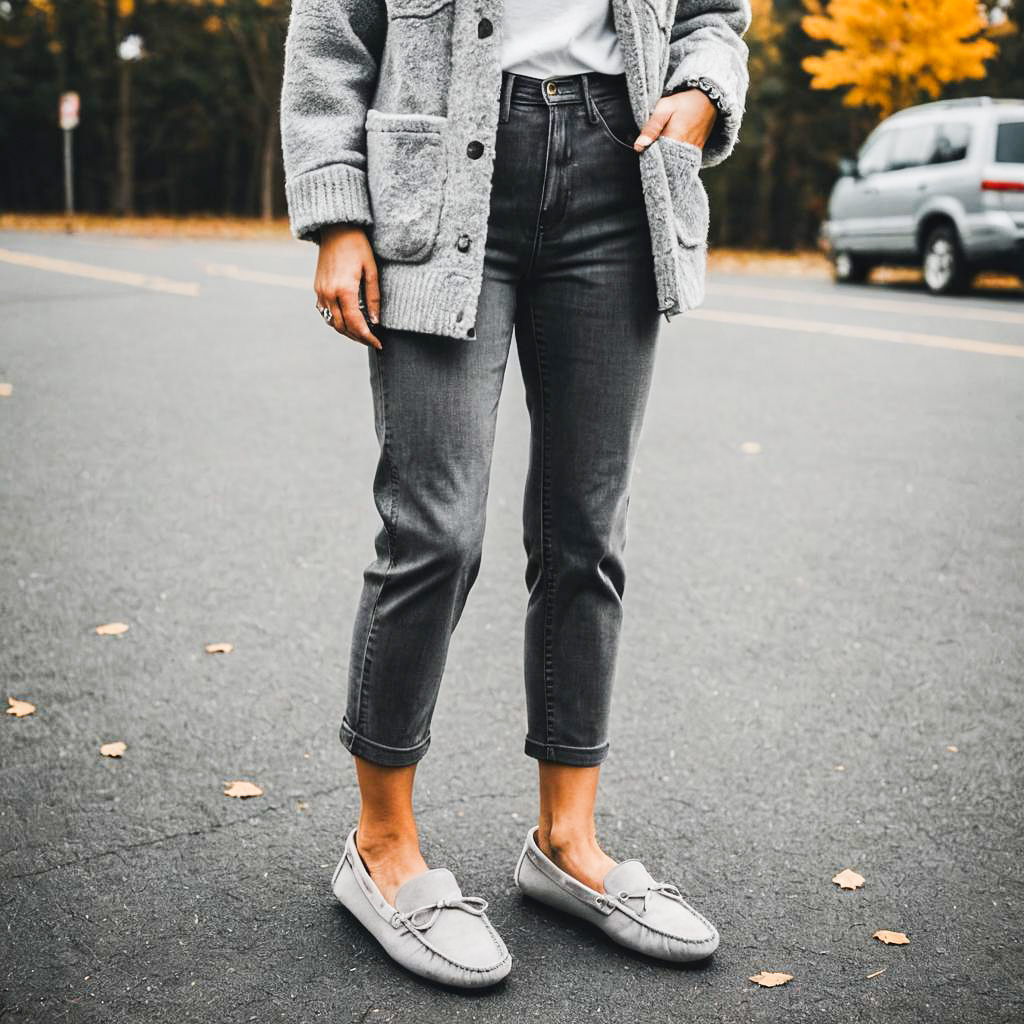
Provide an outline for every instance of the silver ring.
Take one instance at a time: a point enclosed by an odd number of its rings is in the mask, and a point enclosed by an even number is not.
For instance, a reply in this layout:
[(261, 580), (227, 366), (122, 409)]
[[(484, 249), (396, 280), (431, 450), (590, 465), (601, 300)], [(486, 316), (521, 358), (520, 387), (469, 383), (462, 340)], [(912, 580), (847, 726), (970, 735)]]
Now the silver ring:
[(317, 304), (316, 308), (326, 323), (331, 323), (333, 319), (333, 311), (327, 306), (322, 307)]

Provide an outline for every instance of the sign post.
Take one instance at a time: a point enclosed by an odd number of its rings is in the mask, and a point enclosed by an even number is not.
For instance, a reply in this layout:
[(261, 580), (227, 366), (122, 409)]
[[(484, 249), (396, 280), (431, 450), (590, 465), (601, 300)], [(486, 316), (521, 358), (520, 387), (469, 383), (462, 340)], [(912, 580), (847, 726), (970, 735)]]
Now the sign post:
[(59, 121), (63, 134), (64, 193), (65, 197), (65, 232), (72, 233), (73, 227), (74, 199), (73, 195), (72, 132), (79, 122), (79, 96), (77, 92), (70, 91), (61, 94), (59, 108)]

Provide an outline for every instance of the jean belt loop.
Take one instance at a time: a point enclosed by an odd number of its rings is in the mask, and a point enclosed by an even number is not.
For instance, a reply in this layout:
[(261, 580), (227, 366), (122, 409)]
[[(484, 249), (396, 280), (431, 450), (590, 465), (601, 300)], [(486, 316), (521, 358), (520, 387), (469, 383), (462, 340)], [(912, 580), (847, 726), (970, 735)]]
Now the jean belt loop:
[(503, 72), (502, 85), (500, 101), (499, 119), (501, 123), (508, 123), (510, 116), (510, 110), (515, 74), (511, 72)]
[(595, 106), (590, 89), (590, 72), (585, 72), (580, 75), (588, 119), (591, 124), (597, 123), (598, 118)]

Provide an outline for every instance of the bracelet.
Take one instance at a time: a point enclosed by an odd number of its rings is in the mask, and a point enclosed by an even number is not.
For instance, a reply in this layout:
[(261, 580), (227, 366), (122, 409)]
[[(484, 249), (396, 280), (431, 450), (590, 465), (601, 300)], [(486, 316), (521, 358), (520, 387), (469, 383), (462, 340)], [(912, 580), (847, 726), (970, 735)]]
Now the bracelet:
[(695, 89), (704, 93), (722, 113), (728, 113), (729, 108), (724, 96), (716, 86), (704, 77), (690, 77), (685, 80), (679, 88), (673, 91), (683, 91), (687, 89)]

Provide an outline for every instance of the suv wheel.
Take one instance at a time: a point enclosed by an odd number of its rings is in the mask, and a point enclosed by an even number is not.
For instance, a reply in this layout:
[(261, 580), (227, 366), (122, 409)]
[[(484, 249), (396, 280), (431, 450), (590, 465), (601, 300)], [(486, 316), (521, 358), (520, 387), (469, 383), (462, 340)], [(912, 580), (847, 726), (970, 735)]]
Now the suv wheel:
[(949, 294), (964, 291), (969, 283), (970, 275), (966, 260), (962, 251), (956, 231), (951, 225), (943, 224), (933, 229), (929, 234), (925, 243), (922, 256), (922, 274), (927, 287), (933, 294)]
[(867, 262), (845, 250), (840, 250), (835, 254), (833, 262), (834, 278), (837, 283), (863, 283), (870, 273), (871, 267)]

